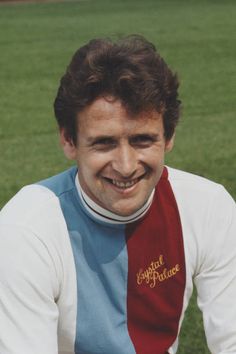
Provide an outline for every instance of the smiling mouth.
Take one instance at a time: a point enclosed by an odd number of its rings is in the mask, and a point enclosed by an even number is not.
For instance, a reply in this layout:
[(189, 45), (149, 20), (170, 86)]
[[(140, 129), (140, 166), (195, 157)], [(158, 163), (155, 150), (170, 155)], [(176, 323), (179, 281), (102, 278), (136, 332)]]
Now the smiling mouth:
[(109, 179), (111, 178), (104, 177), (105, 180), (111, 184), (121, 189), (127, 189), (133, 186), (139, 182), (144, 176), (145, 174), (137, 178), (127, 181), (122, 181), (114, 179)]

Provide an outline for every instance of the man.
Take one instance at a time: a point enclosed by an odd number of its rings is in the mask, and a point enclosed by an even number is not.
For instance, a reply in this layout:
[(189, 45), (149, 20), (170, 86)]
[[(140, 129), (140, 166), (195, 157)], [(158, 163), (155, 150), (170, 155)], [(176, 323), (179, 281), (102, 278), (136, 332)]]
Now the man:
[(114, 43), (109, 40), (93, 40), (76, 52), (61, 82), (55, 102), (55, 113), (59, 126), (62, 145), (66, 156), (76, 161), (76, 167), (43, 181), (23, 188), (2, 210), (0, 221), (0, 353), (5, 354), (167, 354), (176, 353), (180, 326), (195, 282), (197, 288), (199, 306), (203, 313), (206, 335), (210, 351), (215, 354), (236, 353), (236, 241), (235, 204), (223, 187), (206, 179), (164, 166), (165, 153), (173, 148), (175, 128), (179, 117), (178, 80), (150, 43), (140, 36), (131, 36)]

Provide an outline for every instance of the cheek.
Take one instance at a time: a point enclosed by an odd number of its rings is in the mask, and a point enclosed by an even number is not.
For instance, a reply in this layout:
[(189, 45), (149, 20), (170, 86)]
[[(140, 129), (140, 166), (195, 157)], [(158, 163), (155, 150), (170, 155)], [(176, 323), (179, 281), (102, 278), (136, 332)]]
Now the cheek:
[(83, 158), (77, 160), (80, 171), (82, 175), (83, 174), (84, 177), (90, 177), (90, 178), (97, 175), (104, 167), (106, 165), (106, 161), (104, 158), (104, 157), (93, 154), (91, 155), (84, 155)]
[(162, 169), (164, 162), (164, 154), (161, 154), (157, 152), (155, 154), (151, 154), (146, 156), (145, 160), (142, 160), (154, 171), (160, 171), (158, 170)]
[(157, 167), (158, 165), (162, 165), (165, 157), (164, 145), (160, 144), (160, 146), (152, 146), (152, 147), (148, 149), (144, 149), (143, 151), (140, 151), (140, 155), (139, 156), (140, 160), (151, 166)]

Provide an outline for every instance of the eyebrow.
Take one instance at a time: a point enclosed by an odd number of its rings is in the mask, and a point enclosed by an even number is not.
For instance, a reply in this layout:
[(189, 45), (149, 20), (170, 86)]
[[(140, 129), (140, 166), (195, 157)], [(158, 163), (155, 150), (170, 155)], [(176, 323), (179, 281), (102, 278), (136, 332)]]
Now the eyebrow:
[(93, 137), (88, 137), (87, 140), (88, 144), (91, 145), (92, 145), (101, 140), (112, 139), (110, 140), (114, 140), (118, 139), (114, 136), (108, 135), (101, 135)]
[[(92, 137), (88, 137), (87, 139), (87, 143), (90, 145), (92, 145), (100, 141), (108, 139), (112, 141), (113, 140), (117, 140), (117, 137), (113, 135), (97, 135), (99, 136)], [(154, 141), (159, 139), (160, 137), (160, 135), (159, 134), (155, 134), (146, 132), (142, 133), (139, 133), (130, 135), (128, 138), (130, 140), (142, 137), (149, 137), (149, 138), (154, 140)]]
[(133, 139), (141, 137), (146, 137), (150, 138), (154, 140), (156, 140), (160, 138), (160, 134), (147, 133), (143, 132), (145, 133), (140, 133), (134, 134), (130, 136), (130, 139)]

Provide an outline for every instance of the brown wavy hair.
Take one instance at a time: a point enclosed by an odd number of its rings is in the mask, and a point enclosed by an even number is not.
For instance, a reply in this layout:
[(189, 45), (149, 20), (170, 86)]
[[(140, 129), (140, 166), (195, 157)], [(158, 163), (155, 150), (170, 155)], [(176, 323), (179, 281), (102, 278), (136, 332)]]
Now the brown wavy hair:
[(89, 42), (76, 51), (65, 73), (61, 79), (60, 84), (54, 104), (55, 115), (60, 128), (64, 128), (68, 138), (76, 144), (77, 136), (77, 119), (80, 111), (93, 102), (96, 98), (109, 95), (120, 100), (130, 114), (134, 116), (142, 111), (155, 110), (162, 113), (165, 133), (165, 137), (168, 141), (172, 136), (179, 119), (180, 107), (180, 101), (178, 98), (178, 88), (179, 84), (177, 75), (173, 73), (156, 50), (155, 46), (143, 37), (138, 35), (131, 35), (115, 42), (109, 39), (94, 39)]

